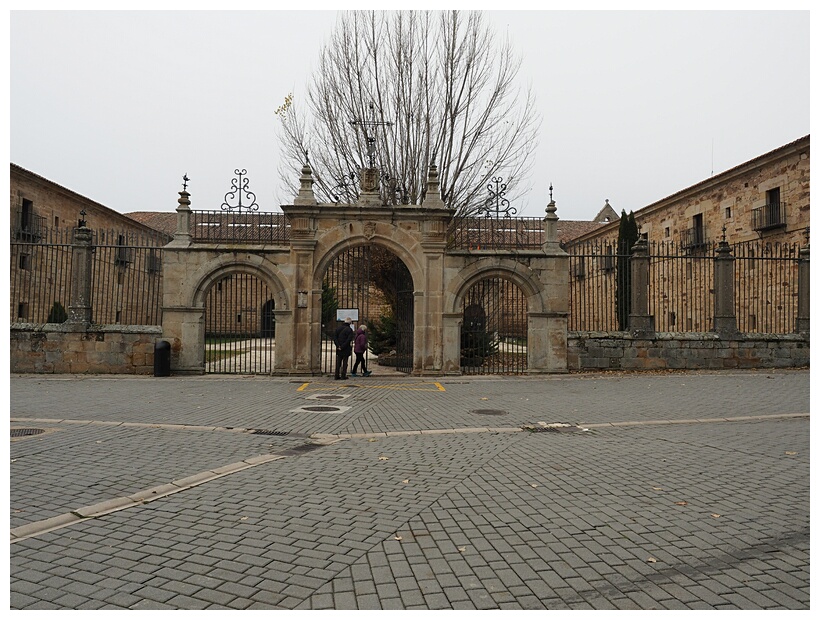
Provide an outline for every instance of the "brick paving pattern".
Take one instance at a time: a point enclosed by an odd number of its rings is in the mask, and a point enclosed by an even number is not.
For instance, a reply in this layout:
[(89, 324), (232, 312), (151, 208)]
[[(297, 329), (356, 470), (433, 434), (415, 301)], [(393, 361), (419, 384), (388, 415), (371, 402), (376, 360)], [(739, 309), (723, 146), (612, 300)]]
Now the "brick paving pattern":
[[(44, 434), (12, 440), (10, 472), (10, 608), (21, 609), (809, 609), (809, 371), (613, 374), (515, 378), (389, 378), (345, 383), (258, 377), (10, 377), (11, 428), (45, 428)], [(17, 538), (14, 533), (79, 509), (246, 460), (253, 465), (139, 504)], [(542, 423), (589, 424), (589, 431), (527, 432), (520, 427)], [(351, 407), (341, 413), (293, 411), (316, 404)], [(321, 394), (344, 394), (345, 400), (309, 400)], [(275, 429), (288, 435), (258, 435), (249, 429)], [(282, 458), (256, 462), (253, 458), (274, 454)], [(315, 445), (307, 436), (333, 437)]]

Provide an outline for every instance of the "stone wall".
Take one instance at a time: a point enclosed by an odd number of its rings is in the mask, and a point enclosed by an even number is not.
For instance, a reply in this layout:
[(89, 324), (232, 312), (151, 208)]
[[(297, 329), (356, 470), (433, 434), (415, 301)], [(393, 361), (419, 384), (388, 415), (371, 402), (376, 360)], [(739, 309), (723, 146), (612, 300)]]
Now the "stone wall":
[(161, 336), (161, 327), (155, 326), (92, 325), (88, 327), (65, 324), (49, 324), (41, 325), (18, 323), (11, 325), (10, 368), (11, 373), (130, 374), (146, 375), (153, 373), (154, 346)]
[(596, 370), (607, 369), (630, 370), (677, 369), (716, 369), (805, 367), (809, 365), (810, 347), (809, 334), (764, 335), (754, 334), (723, 337), (715, 333), (657, 333), (655, 338), (636, 337), (626, 332), (568, 332), (568, 366), (570, 370)]

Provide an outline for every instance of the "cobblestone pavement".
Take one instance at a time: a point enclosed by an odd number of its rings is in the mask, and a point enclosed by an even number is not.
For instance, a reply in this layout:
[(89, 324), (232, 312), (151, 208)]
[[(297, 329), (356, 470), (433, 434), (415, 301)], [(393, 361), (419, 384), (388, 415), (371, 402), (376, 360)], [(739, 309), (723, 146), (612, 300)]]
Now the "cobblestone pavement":
[[(809, 609), (809, 370), (779, 371), (573, 374), (545, 377), (366, 378), (337, 383), (326, 378), (53, 376), (13, 375), (10, 380), (10, 609)], [(14, 429), (35, 429), (43, 433), (15, 437)]]

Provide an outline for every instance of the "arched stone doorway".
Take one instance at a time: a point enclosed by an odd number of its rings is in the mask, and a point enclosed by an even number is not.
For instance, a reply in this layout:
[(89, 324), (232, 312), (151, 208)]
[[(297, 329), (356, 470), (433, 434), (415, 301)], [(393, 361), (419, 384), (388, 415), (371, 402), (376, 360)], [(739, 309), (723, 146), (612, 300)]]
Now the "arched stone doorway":
[(519, 374), (527, 371), (527, 358), (528, 310), (526, 297), (521, 289), (508, 279), (496, 275), (482, 278), (471, 285), (464, 295), (460, 337), (461, 369), (464, 374)]
[(333, 373), (335, 368), (335, 350), (332, 339), (337, 326), (349, 315), (353, 318), (354, 326), (366, 325), (368, 330), (369, 349), (368, 353), (369, 369), (374, 370), (370, 364), (378, 357), (380, 368), (409, 373), (413, 370), (414, 319), (414, 291), (412, 275), (402, 260), (391, 250), (376, 244), (364, 244), (343, 249), (330, 261), (322, 279), (321, 308), (321, 371), (327, 374)]
[(270, 374), (274, 367), (274, 351), (275, 347), (273, 310), (275, 305), (272, 294), (267, 284), (253, 273), (233, 272), (216, 279), (204, 293), (204, 373), (221, 374)]

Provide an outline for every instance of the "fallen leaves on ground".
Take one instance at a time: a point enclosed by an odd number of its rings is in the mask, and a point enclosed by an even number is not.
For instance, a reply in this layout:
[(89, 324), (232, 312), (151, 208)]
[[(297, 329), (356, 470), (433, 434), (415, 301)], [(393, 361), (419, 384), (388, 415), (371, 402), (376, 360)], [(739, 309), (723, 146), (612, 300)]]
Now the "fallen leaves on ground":
[(378, 459), (384, 461), (389, 460), (389, 457), (385, 456), (379, 456)]
[(409, 479), (405, 479), (401, 481), (403, 484), (407, 484), (409, 483)]
[(464, 553), (466, 550), (466, 546), (462, 546), (464, 547), (458, 547), (458, 551), (462, 553)]
[(721, 515), (717, 513), (712, 513), (710, 516), (714, 518), (718, 518), (722, 516)]
[(675, 502), (675, 504), (680, 506), (684, 506), (688, 505), (688, 502), (684, 501), (678, 501), (680, 502)]
[(653, 490), (657, 491), (661, 491), (664, 489), (660, 487), (652, 487)]
[(398, 535), (397, 534), (394, 538), (395, 540), (400, 541), (402, 540), (402, 537)]
[(785, 454), (791, 456), (796, 455), (799, 453), (795, 451), (786, 451)]
[(648, 557), (646, 561), (650, 563), (655, 563), (658, 561), (657, 559), (653, 557)]

